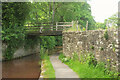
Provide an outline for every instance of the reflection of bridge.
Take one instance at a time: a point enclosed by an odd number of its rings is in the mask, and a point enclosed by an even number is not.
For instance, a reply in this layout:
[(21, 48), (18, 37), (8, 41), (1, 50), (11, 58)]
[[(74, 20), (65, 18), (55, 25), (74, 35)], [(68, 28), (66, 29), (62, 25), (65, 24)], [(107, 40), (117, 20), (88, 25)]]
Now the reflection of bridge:
[(56, 22), (56, 24), (48, 23), (28, 23), (25, 27), (26, 30), (28, 34), (32, 35), (36, 35), (49, 36), (53, 36), (62, 35), (62, 31), (65, 30), (66, 30), (71, 27), (73, 26), (73, 21), (71, 22)]

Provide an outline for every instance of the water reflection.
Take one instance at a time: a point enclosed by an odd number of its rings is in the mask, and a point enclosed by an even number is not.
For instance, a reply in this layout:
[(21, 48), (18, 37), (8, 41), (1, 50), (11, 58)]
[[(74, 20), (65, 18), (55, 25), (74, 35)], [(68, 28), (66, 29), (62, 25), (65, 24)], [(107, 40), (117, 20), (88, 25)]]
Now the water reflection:
[(2, 77), (5, 78), (39, 78), (40, 71), (40, 67), (38, 63), (39, 61), (39, 55), (37, 54), (33, 54), (35, 55), (31, 55), (23, 58), (10, 61), (8, 61), (2, 62)]

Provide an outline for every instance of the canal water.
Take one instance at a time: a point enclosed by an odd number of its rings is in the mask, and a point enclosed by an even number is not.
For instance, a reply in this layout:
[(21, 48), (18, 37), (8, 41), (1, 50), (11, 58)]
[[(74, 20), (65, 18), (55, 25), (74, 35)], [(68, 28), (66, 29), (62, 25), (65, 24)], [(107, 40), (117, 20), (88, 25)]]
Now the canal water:
[[(41, 73), (40, 68), (39, 62), (40, 60), (39, 53), (37, 54), (35, 54), (27, 56), (22, 58), (16, 59), (9, 61), (3, 61), (2, 64), (2, 77), (3, 79), (2, 80), (38, 80), (38, 79), (40, 75), (40, 71)], [(59, 53), (62, 51), (62, 46), (59, 46), (57, 47), (53, 50), (51, 50), (49, 51), (49, 55)], [(8, 78), (6, 79), (4, 79), (4, 78)]]
[(27, 78), (34, 78), (34, 80), (38, 80), (38, 79), (40, 75), (40, 67), (38, 63), (39, 63), (39, 59), (40, 59), (38, 54), (33, 54), (35, 55), (32, 55), (18, 59), (13, 60), (9, 61), (2, 62), (2, 77), (5, 78), (17, 78), (15, 79), (24, 78), (22, 79)]

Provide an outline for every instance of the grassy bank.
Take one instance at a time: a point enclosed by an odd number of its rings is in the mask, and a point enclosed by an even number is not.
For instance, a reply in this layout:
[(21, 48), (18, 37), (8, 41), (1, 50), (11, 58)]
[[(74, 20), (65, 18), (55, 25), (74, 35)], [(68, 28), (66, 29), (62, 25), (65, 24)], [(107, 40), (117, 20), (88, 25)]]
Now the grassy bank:
[(43, 72), (44, 78), (55, 78), (55, 72), (53, 67), (50, 61), (49, 55), (48, 57), (47, 55), (44, 61), (43, 59), (43, 63), (44, 67), (43, 67), (45, 70), (44, 74)]
[[(102, 66), (102, 64), (97, 64), (97, 66), (95, 67), (92, 65), (86, 64), (88, 63), (83, 63), (78, 60), (72, 59), (71, 58), (67, 58), (62, 54), (60, 54), (59, 59), (66, 64), (75, 72), (78, 74), (80, 78), (115, 78), (118, 76), (111, 77), (111, 74), (105, 74), (104, 70), (105, 70)], [(113, 80), (118, 80), (116, 79), (115, 79)], [(77, 59), (77, 57), (75, 58)]]
[(42, 70), (46, 71), (43, 73), (42, 74), (43, 78), (48, 78), (50, 80), (54, 80), (55, 78), (55, 71), (51, 63), (50, 59), (48, 55), (48, 51), (46, 50), (43, 49), (45, 48), (41, 48), (40, 53), (40, 54), (43, 64)]

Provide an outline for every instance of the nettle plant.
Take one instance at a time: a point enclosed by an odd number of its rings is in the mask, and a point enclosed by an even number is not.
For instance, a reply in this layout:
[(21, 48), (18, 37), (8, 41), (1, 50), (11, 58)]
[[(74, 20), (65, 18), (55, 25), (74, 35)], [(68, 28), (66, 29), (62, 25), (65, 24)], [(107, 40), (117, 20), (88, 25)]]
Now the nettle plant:
[(108, 31), (106, 30), (104, 34), (104, 37), (107, 41), (109, 38)]
[(97, 65), (97, 61), (93, 53), (92, 52), (88, 54), (87, 59), (87, 64), (89, 65), (93, 65), (95, 67)]

